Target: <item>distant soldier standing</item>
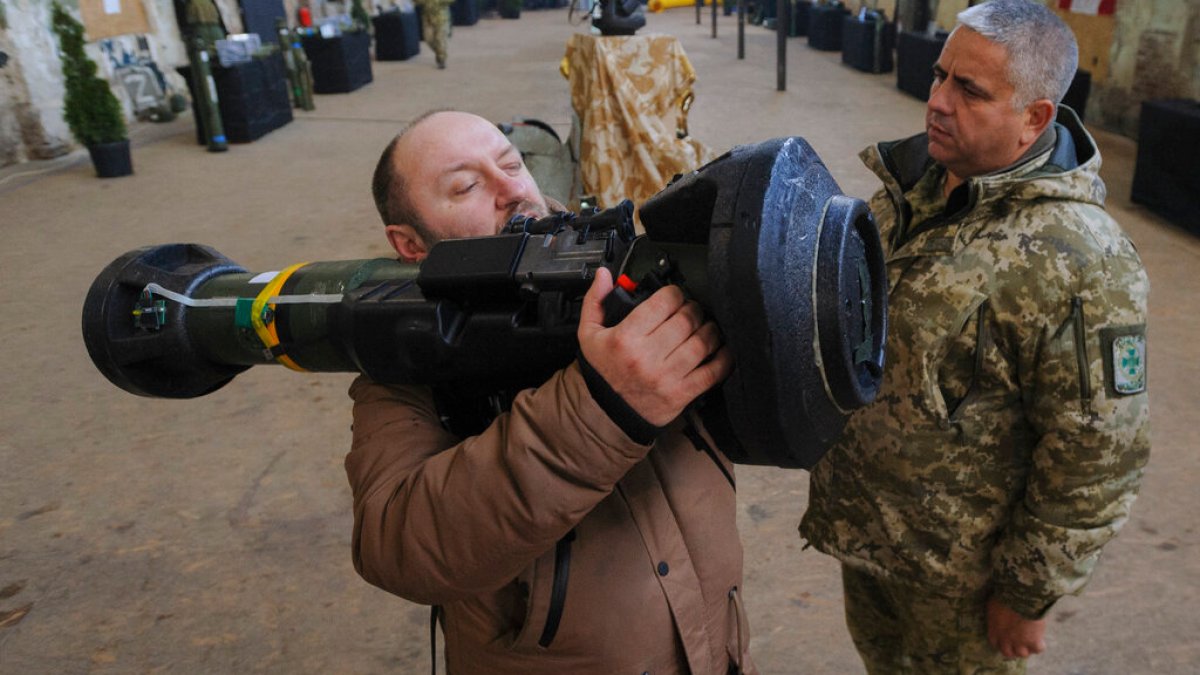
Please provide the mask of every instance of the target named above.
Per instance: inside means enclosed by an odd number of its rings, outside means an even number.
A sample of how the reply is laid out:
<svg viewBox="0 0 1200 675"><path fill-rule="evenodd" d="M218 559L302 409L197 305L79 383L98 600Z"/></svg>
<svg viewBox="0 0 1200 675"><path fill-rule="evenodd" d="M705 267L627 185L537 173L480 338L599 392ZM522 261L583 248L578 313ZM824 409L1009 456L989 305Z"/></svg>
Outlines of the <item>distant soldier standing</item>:
<svg viewBox="0 0 1200 675"><path fill-rule="evenodd" d="M440 70L445 68L447 57L447 45L450 35L451 24L450 7L454 0L415 0L421 9L423 38L434 52L436 57L437 66Z"/></svg>
<svg viewBox="0 0 1200 675"><path fill-rule="evenodd" d="M1073 112L1058 105L1077 68L1077 45L1069 28L1043 5L1027 0L994 0L963 11L934 68L925 134L869 147L861 156L885 183L870 204L879 221L889 276L889 329L883 386L875 402L852 417L839 444L812 471L809 508L799 529L812 546L841 559L848 629L869 673L1022 673L1028 656L1044 651L1045 614L1060 597L1083 589L1105 545L1127 521L1149 453L1149 412L1146 388L1146 330L1148 279L1133 244L1105 211L1099 149Z"/></svg>

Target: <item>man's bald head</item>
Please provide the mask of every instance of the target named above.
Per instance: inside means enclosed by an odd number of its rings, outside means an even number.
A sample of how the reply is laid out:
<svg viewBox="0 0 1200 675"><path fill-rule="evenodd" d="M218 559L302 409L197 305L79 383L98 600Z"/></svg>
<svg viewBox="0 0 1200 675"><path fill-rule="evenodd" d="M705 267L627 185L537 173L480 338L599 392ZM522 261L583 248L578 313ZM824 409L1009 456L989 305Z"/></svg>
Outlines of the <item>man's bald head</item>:
<svg viewBox="0 0 1200 675"><path fill-rule="evenodd" d="M539 217L549 214L546 202L524 165L520 153L494 124L479 116L461 111L439 110L419 116L391 141L381 156L373 180L373 197L394 247L406 258L419 260L432 245L442 239L494 234L515 214Z"/></svg>
<svg viewBox="0 0 1200 675"><path fill-rule="evenodd" d="M384 225L397 224L410 224L419 231L424 229L405 196L404 175L396 169L396 151L402 139L429 117L451 111L439 109L426 112L414 119L397 134L384 149L377 163L372 182L372 189L374 201Z"/></svg>

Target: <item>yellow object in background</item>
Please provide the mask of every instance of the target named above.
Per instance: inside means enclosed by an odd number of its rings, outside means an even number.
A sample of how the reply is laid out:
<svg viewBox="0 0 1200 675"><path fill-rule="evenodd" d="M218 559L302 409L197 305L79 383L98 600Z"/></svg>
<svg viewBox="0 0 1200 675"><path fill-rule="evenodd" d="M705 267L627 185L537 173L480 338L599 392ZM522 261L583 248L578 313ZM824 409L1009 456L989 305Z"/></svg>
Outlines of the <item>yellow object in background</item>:
<svg viewBox="0 0 1200 675"><path fill-rule="evenodd" d="M681 7L693 7L697 4L695 0L649 0L647 7L649 11L657 13L667 9ZM703 0L703 4L707 6L712 4L713 0Z"/></svg>
<svg viewBox="0 0 1200 675"><path fill-rule="evenodd" d="M670 35L596 36L577 33L568 41L563 71L570 84L572 106L581 129L579 158L584 194L595 196L602 207L612 207L626 197L639 204L665 187L676 174L690 171L716 157L706 145L687 135L687 120L696 74L678 39Z"/></svg>

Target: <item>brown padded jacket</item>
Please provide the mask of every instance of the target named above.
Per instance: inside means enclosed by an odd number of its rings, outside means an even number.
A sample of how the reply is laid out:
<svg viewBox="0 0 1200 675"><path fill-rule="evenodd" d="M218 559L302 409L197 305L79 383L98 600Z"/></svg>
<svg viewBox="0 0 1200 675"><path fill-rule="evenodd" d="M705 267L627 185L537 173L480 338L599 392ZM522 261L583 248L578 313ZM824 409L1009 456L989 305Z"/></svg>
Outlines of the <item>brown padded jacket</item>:
<svg viewBox="0 0 1200 675"><path fill-rule="evenodd" d="M482 673L667 674L723 675L738 665L751 674L748 629L739 597L743 555L736 527L735 491L716 463L681 432L686 422L678 420L649 447L631 440L592 398L577 365L571 365L539 387L518 393L511 407L479 435L460 441L442 428L428 388L381 386L360 376L349 389L354 405L353 445L345 463L354 498L353 560L357 571L372 584L416 603L442 605L447 671L453 675ZM732 475L732 466L721 456L724 468Z"/></svg>

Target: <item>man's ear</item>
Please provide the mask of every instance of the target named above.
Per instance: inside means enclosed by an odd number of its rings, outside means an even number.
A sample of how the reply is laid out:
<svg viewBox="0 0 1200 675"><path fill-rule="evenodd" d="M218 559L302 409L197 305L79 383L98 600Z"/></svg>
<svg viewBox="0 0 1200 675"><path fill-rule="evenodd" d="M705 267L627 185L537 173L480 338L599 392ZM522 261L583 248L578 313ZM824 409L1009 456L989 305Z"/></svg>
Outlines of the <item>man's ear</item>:
<svg viewBox="0 0 1200 675"><path fill-rule="evenodd" d="M424 259L428 254L428 248L421 235L411 225L386 225L385 229L388 240L400 257L409 262L418 262Z"/></svg>
<svg viewBox="0 0 1200 675"><path fill-rule="evenodd" d="M1021 142L1025 145L1032 145L1055 119L1056 105L1048 99L1038 99L1029 104L1025 110L1025 127L1022 133Z"/></svg>

